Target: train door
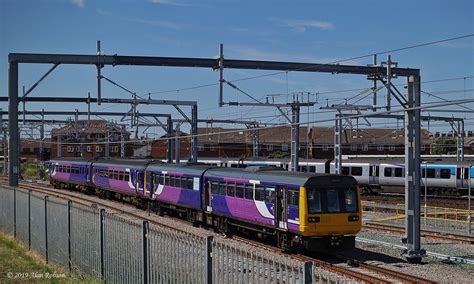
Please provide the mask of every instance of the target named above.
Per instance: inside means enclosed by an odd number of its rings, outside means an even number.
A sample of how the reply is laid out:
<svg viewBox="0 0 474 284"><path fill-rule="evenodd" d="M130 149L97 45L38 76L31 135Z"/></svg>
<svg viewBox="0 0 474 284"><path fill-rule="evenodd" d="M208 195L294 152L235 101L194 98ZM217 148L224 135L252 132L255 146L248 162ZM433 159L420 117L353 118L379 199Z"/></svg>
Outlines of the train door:
<svg viewBox="0 0 474 284"><path fill-rule="evenodd" d="M469 168L467 167L459 167L457 168L456 181L456 187L459 188L468 188L469 176Z"/></svg>
<svg viewBox="0 0 474 284"><path fill-rule="evenodd" d="M139 191L143 191L143 186L144 186L143 182L143 178L144 176L142 171L136 171L135 174L135 189L138 194Z"/></svg>
<svg viewBox="0 0 474 284"><path fill-rule="evenodd" d="M375 165L370 165L369 168L369 184L378 184L379 182L379 173L380 169L379 166Z"/></svg>
<svg viewBox="0 0 474 284"><path fill-rule="evenodd" d="M144 196L151 197L151 193L153 192L153 173L151 172L145 172L146 181L145 182L145 189Z"/></svg>
<svg viewBox="0 0 474 284"><path fill-rule="evenodd" d="M207 212L212 212L211 199L212 199L211 192L211 181L207 180L208 181L204 180L205 187L204 192L204 210Z"/></svg>
<svg viewBox="0 0 474 284"><path fill-rule="evenodd" d="M275 204L276 208L275 214L277 223L279 228L283 229L287 229L288 210L287 195L287 188L285 187L278 187L276 193L276 200Z"/></svg>
<svg viewBox="0 0 474 284"><path fill-rule="evenodd" d="M329 174L331 169L331 160L327 160L325 163L325 168L324 173Z"/></svg>

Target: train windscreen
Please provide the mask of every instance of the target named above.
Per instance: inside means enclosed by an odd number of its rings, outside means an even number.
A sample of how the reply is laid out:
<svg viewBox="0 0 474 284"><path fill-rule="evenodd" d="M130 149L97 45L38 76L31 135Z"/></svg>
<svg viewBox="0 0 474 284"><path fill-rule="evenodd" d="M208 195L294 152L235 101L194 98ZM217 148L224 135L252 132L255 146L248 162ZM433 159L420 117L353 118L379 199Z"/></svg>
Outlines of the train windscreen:
<svg viewBox="0 0 474 284"><path fill-rule="evenodd" d="M332 187L326 188L314 187L306 188L308 213L310 214L325 213L351 213L358 212L357 192L356 188L348 187Z"/></svg>

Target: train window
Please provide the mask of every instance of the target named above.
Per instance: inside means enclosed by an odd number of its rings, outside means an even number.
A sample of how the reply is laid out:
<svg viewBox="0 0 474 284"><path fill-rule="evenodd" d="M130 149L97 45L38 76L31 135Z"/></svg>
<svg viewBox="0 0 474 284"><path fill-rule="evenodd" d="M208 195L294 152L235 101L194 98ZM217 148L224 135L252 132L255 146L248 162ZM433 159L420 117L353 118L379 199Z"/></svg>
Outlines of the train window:
<svg viewBox="0 0 474 284"><path fill-rule="evenodd" d="M424 168L423 167L421 177L423 178L427 177L425 178L435 178L435 169L427 169L427 170Z"/></svg>
<svg viewBox="0 0 474 284"><path fill-rule="evenodd" d="M396 168L394 169L395 175L395 177L403 177L403 168Z"/></svg>
<svg viewBox="0 0 474 284"><path fill-rule="evenodd" d="M310 166L309 169L310 172L316 172L316 167L314 166Z"/></svg>
<svg viewBox="0 0 474 284"><path fill-rule="evenodd" d="M181 188L192 189L193 189L193 185L190 183L190 179L192 182L192 178L184 177L185 176L181 177Z"/></svg>
<svg viewBox="0 0 474 284"><path fill-rule="evenodd" d="M451 173L450 169L440 169L440 178L445 179L450 179L451 177Z"/></svg>
<svg viewBox="0 0 474 284"><path fill-rule="evenodd" d="M352 188L350 188L344 190L345 200L345 210L348 212L357 212L357 197L356 190Z"/></svg>
<svg viewBox="0 0 474 284"><path fill-rule="evenodd" d="M294 206L299 206L299 192L297 190L293 190L289 189L288 192L288 204Z"/></svg>
<svg viewBox="0 0 474 284"><path fill-rule="evenodd" d="M391 177L392 175L392 168L390 168L386 167L384 170L384 176L387 177Z"/></svg>
<svg viewBox="0 0 474 284"><path fill-rule="evenodd" d="M245 187L245 199L249 199L252 200L253 198L253 184L246 184Z"/></svg>
<svg viewBox="0 0 474 284"><path fill-rule="evenodd" d="M165 175L164 174L160 174L159 179L159 184L164 185L165 185Z"/></svg>
<svg viewBox="0 0 474 284"><path fill-rule="evenodd" d="M341 174L345 175L349 175L349 167L342 167L341 172Z"/></svg>
<svg viewBox="0 0 474 284"><path fill-rule="evenodd" d="M311 214L322 212L321 203L321 191L318 190L314 188L310 189L307 189L307 199L308 213Z"/></svg>
<svg viewBox="0 0 474 284"><path fill-rule="evenodd" d="M114 179L114 172L112 171L108 171L108 178L110 179Z"/></svg>
<svg viewBox="0 0 474 284"><path fill-rule="evenodd" d="M177 176L175 178L175 187L181 188L182 186L182 178Z"/></svg>
<svg viewBox="0 0 474 284"><path fill-rule="evenodd" d="M274 187L266 187L265 190L265 201L269 203L274 203L275 189Z"/></svg>
<svg viewBox="0 0 474 284"><path fill-rule="evenodd" d="M164 185L169 186L171 184L170 180L170 176L169 175L165 175L165 180Z"/></svg>
<svg viewBox="0 0 474 284"><path fill-rule="evenodd" d="M227 185L227 196L229 196L234 197L235 193L235 183L233 182L228 182Z"/></svg>
<svg viewBox="0 0 474 284"><path fill-rule="evenodd" d="M221 195L226 195L226 182L219 182L219 192L217 192Z"/></svg>
<svg viewBox="0 0 474 284"><path fill-rule="evenodd" d="M120 171L119 174L119 180L121 180L121 181L125 180L124 177L124 173Z"/></svg>
<svg viewBox="0 0 474 284"><path fill-rule="evenodd" d="M308 172L308 167L306 166L299 166L301 172Z"/></svg>
<svg viewBox="0 0 474 284"><path fill-rule="evenodd" d="M469 179L469 168L464 168L464 179Z"/></svg>
<svg viewBox="0 0 474 284"><path fill-rule="evenodd" d="M211 193L216 194L220 193L219 192L219 186L218 182L213 182L209 181L209 182L211 189Z"/></svg>
<svg viewBox="0 0 474 284"><path fill-rule="evenodd" d="M244 193L245 185L243 184L236 184L236 188L235 195L237 198L242 198L244 197Z"/></svg>
<svg viewBox="0 0 474 284"><path fill-rule="evenodd" d="M130 173L129 172L125 172L124 177L124 178L126 181L130 181Z"/></svg>
<svg viewBox="0 0 474 284"><path fill-rule="evenodd" d="M379 174L379 166L376 166L376 171L375 176L377 176L378 178Z"/></svg>
<svg viewBox="0 0 474 284"><path fill-rule="evenodd" d="M352 167L351 170L351 174L354 176L362 176L362 167Z"/></svg>
<svg viewBox="0 0 474 284"><path fill-rule="evenodd" d="M265 199L265 189L264 187L259 185L255 185L255 200L260 201L264 201Z"/></svg>
<svg viewBox="0 0 474 284"><path fill-rule="evenodd" d="M339 191L335 189L328 189L326 192L327 204L327 208L328 212L340 212L340 206L339 195Z"/></svg>

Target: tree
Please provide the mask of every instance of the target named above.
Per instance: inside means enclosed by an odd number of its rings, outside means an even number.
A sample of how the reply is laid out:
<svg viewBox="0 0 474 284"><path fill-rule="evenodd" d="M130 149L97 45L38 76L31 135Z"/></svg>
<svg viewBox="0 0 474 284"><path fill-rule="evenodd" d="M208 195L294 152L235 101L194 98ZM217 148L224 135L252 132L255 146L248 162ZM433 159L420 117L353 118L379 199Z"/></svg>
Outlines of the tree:
<svg viewBox="0 0 474 284"><path fill-rule="evenodd" d="M268 158L273 159L280 159L289 157L289 153L287 152L282 151L278 150L279 151L275 151L269 154Z"/></svg>
<svg viewBox="0 0 474 284"><path fill-rule="evenodd" d="M449 155L456 154L457 151L456 140L450 139L437 139L437 140L433 142L432 154L439 155Z"/></svg>

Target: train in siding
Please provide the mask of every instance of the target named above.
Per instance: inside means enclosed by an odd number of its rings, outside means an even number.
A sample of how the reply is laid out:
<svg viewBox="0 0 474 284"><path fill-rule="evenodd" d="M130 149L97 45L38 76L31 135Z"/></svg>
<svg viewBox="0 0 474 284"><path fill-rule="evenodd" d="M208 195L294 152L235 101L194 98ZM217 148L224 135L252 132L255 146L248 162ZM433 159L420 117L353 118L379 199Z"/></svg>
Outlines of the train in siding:
<svg viewBox="0 0 474 284"><path fill-rule="evenodd" d="M401 158L365 158L359 159L342 160L341 174L353 176L357 181L361 189L363 194L394 193L404 193L405 187L405 161ZM421 165L421 179L420 183L422 188L426 186L429 194L438 195L454 196L467 195L469 186L469 176L474 177L474 161L469 159L464 162L458 162L451 159L431 159L425 158ZM252 160L201 159L200 162L210 165L235 168L244 168L248 166L271 166L280 167L284 169L289 169L290 163L288 159ZM335 165L333 160L300 160L298 170L302 172L315 173L335 173Z"/></svg>
<svg viewBox="0 0 474 284"><path fill-rule="evenodd" d="M224 233L235 231L241 231L247 234L267 239L272 238L283 250L299 247L314 251L330 248L353 248L355 244L355 236L361 229L361 202L357 182L353 177L333 174L297 173L289 172L277 167L222 168L201 164L189 164L173 165L151 160L117 159L99 159L94 160L72 159L63 159L51 160L49 164L49 173L50 183L56 188L66 188L92 191L104 196L117 195L133 197L142 202L152 202L159 213L176 214L195 224L201 224L211 226Z"/></svg>

